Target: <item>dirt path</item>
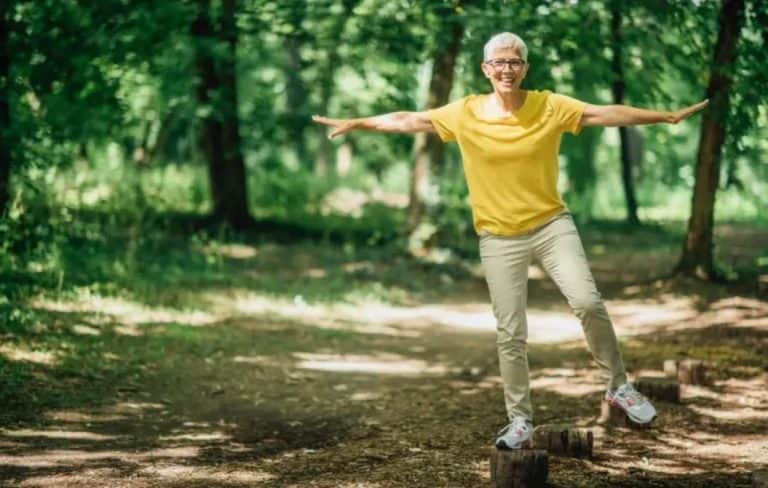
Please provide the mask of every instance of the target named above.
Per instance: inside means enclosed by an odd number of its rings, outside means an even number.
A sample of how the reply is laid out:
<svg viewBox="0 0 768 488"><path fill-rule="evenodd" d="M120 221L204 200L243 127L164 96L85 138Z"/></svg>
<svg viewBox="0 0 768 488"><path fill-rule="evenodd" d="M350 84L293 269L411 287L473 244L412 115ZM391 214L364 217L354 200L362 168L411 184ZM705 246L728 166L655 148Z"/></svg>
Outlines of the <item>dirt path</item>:
<svg viewBox="0 0 768 488"><path fill-rule="evenodd" d="M97 337L103 361L138 362L138 375L119 379L115 395L90 405L48 410L34 421L5 426L0 433L0 486L110 487L193 486L346 487L487 487L489 445L505 418L496 355L494 325L483 282L471 275L443 279L452 289L439 300L389 305L370 300L341 305L295 297L291 300L270 300L243 289L199 291L200 311L186 313L117 300L86 298L64 302L41 300L33 304L74 328ZM768 463L768 301L718 288L689 294L684 285L663 283L635 285L638 276L606 283L603 289L624 347L625 360L635 374L658 374L664 359L690 356L712 361L714 384L686 389L680 405L658 403L661 416L656 429L640 432L618 429L608 432L594 425L603 389L576 322L550 283L531 269L530 354L536 422L570 422L595 429L595 457L589 461L550 457L550 484L554 487L748 487L751 472ZM595 263L597 276L610 267L598 258ZM256 260L243 269L252 272L261 265Z"/></svg>

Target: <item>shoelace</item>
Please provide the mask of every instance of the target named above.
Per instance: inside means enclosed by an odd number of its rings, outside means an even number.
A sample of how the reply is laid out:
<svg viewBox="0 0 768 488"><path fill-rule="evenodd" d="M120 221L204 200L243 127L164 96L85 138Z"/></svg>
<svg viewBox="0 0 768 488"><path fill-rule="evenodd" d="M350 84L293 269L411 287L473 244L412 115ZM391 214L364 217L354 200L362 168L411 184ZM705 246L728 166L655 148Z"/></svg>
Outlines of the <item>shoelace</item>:
<svg viewBox="0 0 768 488"><path fill-rule="evenodd" d="M512 422L511 422L500 430L497 434L497 435L501 435L510 430L516 427L519 427L525 429L526 427L526 423L524 419L515 418Z"/></svg>

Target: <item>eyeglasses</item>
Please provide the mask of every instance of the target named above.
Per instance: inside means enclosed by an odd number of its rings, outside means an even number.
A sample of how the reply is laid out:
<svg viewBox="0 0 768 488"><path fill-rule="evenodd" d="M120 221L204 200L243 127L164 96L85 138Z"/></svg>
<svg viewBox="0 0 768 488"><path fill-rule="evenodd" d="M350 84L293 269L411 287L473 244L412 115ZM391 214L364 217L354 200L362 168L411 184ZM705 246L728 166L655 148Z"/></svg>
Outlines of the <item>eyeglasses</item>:
<svg viewBox="0 0 768 488"><path fill-rule="evenodd" d="M504 68L504 66L508 66L514 70L518 70L522 68L526 63L526 62L520 59L496 59L490 60L485 62L492 67L497 71L502 71Z"/></svg>

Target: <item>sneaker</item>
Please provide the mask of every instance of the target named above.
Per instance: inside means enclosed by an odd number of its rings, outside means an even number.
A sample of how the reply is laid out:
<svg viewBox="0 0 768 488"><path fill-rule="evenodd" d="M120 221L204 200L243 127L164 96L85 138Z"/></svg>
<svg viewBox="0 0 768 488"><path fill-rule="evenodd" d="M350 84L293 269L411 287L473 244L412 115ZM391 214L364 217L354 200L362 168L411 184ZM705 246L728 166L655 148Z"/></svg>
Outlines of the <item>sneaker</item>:
<svg viewBox="0 0 768 488"><path fill-rule="evenodd" d="M523 417L514 417L510 423L498 432L499 436L496 441L496 447L502 449L519 449L531 438L533 431L532 423Z"/></svg>
<svg viewBox="0 0 768 488"><path fill-rule="evenodd" d="M642 425L650 423L658 416L655 408L645 396L639 392L628 382L613 390L607 391L605 397L608 402L615 406L620 408L625 412L632 422Z"/></svg>

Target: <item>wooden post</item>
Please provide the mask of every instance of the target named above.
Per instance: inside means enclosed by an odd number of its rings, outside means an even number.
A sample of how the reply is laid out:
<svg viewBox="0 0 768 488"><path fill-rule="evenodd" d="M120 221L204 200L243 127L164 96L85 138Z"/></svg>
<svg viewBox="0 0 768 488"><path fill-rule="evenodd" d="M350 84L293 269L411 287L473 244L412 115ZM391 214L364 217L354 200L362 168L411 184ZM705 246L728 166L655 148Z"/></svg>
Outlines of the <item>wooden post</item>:
<svg viewBox="0 0 768 488"><path fill-rule="evenodd" d="M572 425L564 424L544 424L536 427L533 436L533 448L545 450L550 454L570 457L587 458L591 458L594 442L594 437L591 431L584 429L579 429Z"/></svg>
<svg viewBox="0 0 768 488"><path fill-rule="evenodd" d="M648 377L639 377L634 383L635 388L641 393L652 399L674 403L680 403L680 386L677 380L673 379Z"/></svg>
<svg viewBox="0 0 768 488"><path fill-rule="evenodd" d="M706 385L708 381L706 368L706 364L700 360L687 359L680 362L678 370L678 380L680 384L697 385Z"/></svg>
<svg viewBox="0 0 768 488"><path fill-rule="evenodd" d="M539 488L545 486L548 475L548 456L546 451L526 449L502 450L493 447L491 451L490 465L491 473L491 488Z"/></svg>

